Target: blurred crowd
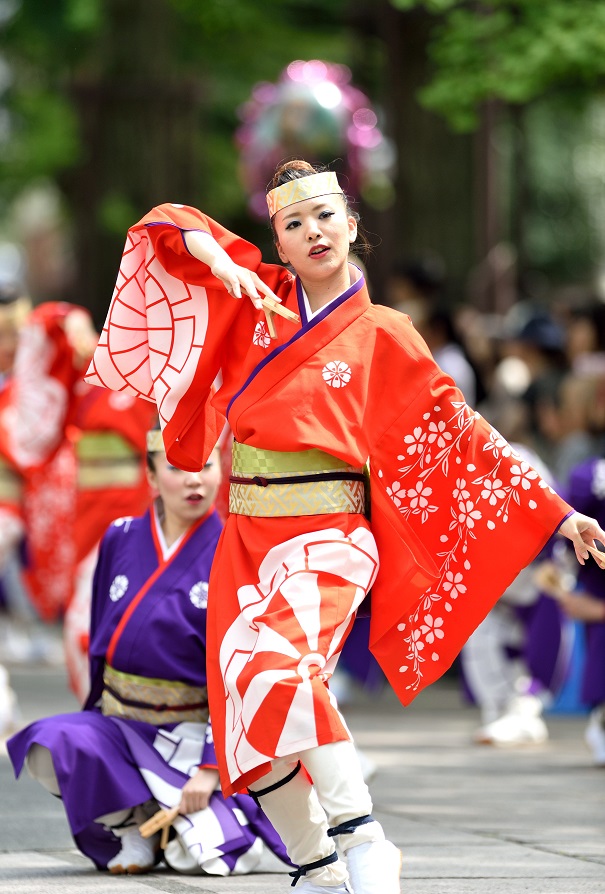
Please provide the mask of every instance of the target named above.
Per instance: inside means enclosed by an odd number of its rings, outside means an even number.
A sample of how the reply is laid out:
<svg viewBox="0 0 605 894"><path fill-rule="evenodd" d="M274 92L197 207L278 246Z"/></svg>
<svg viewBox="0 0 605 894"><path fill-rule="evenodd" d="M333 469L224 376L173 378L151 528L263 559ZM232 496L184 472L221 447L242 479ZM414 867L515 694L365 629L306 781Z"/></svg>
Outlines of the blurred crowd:
<svg viewBox="0 0 605 894"><path fill-rule="evenodd" d="M575 508L605 522L605 304L597 294L585 288L568 288L539 300L520 297L505 314L484 313L465 302L453 303L439 264L432 260L399 265L391 274L388 302L411 317L442 369L454 378L468 402L492 424L517 452L520 475L528 463ZM516 579L464 648L459 662L462 689L467 697L480 706L483 723L474 735L477 742L502 746L541 743L549 736L544 711L554 705L574 672L581 678L573 709L591 708L586 738L596 763L605 765L605 579L593 559L580 567L561 537L554 537L540 555Z"/></svg>
<svg viewBox="0 0 605 894"><path fill-rule="evenodd" d="M151 497L145 475L145 434L154 422L155 407L135 398L87 385L83 379L99 336L86 309L58 301L34 307L17 288L0 284L0 735L18 724L18 710L3 664L66 662L72 689L83 702L87 689L87 643L90 590L99 541L112 519L143 512ZM424 262L402 263L392 271L384 301L412 318L442 369L453 377L467 399L515 449L521 471L529 463L575 508L605 522L605 302L585 289L569 289L539 302L521 299L505 314L483 313L464 301L453 302L439 264ZM529 567L522 572L465 646L458 666L462 695L480 707L482 721L474 736L475 742L502 746L542 743L548 736L547 715L572 673L581 642L582 679L578 705L590 711L586 737L596 762L605 765L605 579L592 559L582 568L556 536ZM351 684L377 691L384 682L371 657L364 653L368 624L363 620L344 655L334 686L345 703Z"/></svg>

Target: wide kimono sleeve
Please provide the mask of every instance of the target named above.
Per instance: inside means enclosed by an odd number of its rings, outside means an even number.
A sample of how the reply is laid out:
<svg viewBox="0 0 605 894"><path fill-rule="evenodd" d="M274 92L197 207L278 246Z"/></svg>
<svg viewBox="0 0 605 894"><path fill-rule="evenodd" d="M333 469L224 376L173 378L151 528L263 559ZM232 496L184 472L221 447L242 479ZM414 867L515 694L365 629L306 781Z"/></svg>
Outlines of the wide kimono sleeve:
<svg viewBox="0 0 605 894"><path fill-rule="evenodd" d="M47 302L34 309L20 333L10 394L11 405L10 418L5 445L17 467L25 472L45 467L65 441L65 431L76 402L75 392L82 373L66 331L66 320L74 310L89 314L84 308L62 302Z"/></svg>
<svg viewBox="0 0 605 894"><path fill-rule="evenodd" d="M572 509L507 442L504 438L467 404L452 380L436 366L424 342L401 314L389 318L389 330L376 354L382 370L374 399L378 405L384 392L384 369L390 378L389 411L385 427L380 412L375 412L375 437L371 452L372 527L382 564L372 594L371 648L404 704L449 667L467 639L519 572L538 554Z"/></svg>
<svg viewBox="0 0 605 894"><path fill-rule="evenodd" d="M165 204L154 209L129 230L113 297L99 343L86 377L89 383L142 397L157 404L168 459L180 468L198 471L219 439L225 420L210 402L213 386L222 367L225 349L236 322L248 317L253 331L253 307L250 301L233 299L208 267L188 253L183 236L184 231L196 230L210 233L235 262L257 272L271 289L275 290L287 274L283 267L262 263L259 250L196 209L186 206Z"/></svg>

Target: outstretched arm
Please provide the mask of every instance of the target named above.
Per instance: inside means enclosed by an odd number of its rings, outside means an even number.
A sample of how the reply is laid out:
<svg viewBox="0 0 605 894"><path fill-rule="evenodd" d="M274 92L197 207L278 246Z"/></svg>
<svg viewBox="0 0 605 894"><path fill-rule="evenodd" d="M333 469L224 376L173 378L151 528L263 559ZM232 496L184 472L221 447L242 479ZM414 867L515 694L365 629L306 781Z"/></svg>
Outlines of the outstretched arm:
<svg viewBox="0 0 605 894"><path fill-rule="evenodd" d="M221 281L230 294L239 299L244 294L248 296L257 309L262 309L262 296L266 296L280 303L281 301L259 277L256 273L235 263L209 232L197 231L184 231L183 236L188 251L196 258L209 266L213 275Z"/></svg>
<svg viewBox="0 0 605 894"><path fill-rule="evenodd" d="M596 520L575 511L562 524L559 528L559 533L568 538L573 544L578 562L583 565L589 557L591 550L594 556L596 539L605 545L605 533L601 528ZM605 567L605 552L601 562L598 556L595 557L600 567Z"/></svg>

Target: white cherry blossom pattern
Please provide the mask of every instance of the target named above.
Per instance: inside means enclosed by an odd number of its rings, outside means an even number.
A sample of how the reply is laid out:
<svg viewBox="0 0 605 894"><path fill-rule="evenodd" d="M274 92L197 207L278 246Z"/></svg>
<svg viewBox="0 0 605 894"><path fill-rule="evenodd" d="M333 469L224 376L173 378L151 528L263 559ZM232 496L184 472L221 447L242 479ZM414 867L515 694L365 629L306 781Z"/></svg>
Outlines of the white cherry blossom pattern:
<svg viewBox="0 0 605 894"><path fill-rule="evenodd" d="M456 599L460 595L464 594L467 590L466 586L462 583L463 579L463 575L460 573L455 573L451 571L447 571L445 576L445 580L443 583L443 590L448 593L450 599Z"/></svg>
<svg viewBox="0 0 605 894"><path fill-rule="evenodd" d="M271 345L271 338L266 323L263 321L258 321L255 327L253 335L253 344L265 349Z"/></svg>
<svg viewBox="0 0 605 894"><path fill-rule="evenodd" d="M413 433L405 436L404 441L407 446L406 451L407 455L412 455L416 454L420 457L424 451L424 446L427 439L427 433L423 431L421 427L419 426L414 429Z"/></svg>
<svg viewBox="0 0 605 894"><path fill-rule="evenodd" d="M470 496L470 492L466 488L466 481L463 479L456 479L456 486L453 492L453 496L454 500L458 501L462 501L467 500Z"/></svg>
<svg viewBox="0 0 605 894"><path fill-rule="evenodd" d="M506 492L502 487L502 481L497 478L492 481L488 480L484 482L484 488L481 492L481 498L487 500L491 506L497 505L498 501L504 499L506 496Z"/></svg>
<svg viewBox="0 0 605 894"><path fill-rule="evenodd" d="M322 372L322 376L327 385L334 388L342 388L349 384L352 375L352 371L349 365L343 361L331 361L324 366Z"/></svg>
<svg viewBox="0 0 605 894"><path fill-rule="evenodd" d="M496 458L501 457L509 457L513 455L518 456L516 452L506 440L494 429L490 434L490 441L484 445L483 450L492 452Z"/></svg>
<svg viewBox="0 0 605 894"><path fill-rule="evenodd" d="M475 504L471 500L459 501L457 512L453 509L454 521L450 525L450 529L457 525L464 526L472 530L475 526L475 521L481 519L482 515L480 511L475 508Z"/></svg>
<svg viewBox="0 0 605 894"><path fill-rule="evenodd" d="M443 619L440 617L435 618L430 614L426 614L423 619L423 622L420 628L420 632L425 636L425 640L427 644L433 644L436 639L443 639L445 634L441 628L443 627Z"/></svg>
<svg viewBox="0 0 605 894"><path fill-rule="evenodd" d="M520 485L525 490L529 490L531 487L531 481L538 479L538 473L532 468L528 462L524 461L514 465L511 468L512 475L511 480L512 487L517 487Z"/></svg>
<svg viewBox="0 0 605 894"><path fill-rule="evenodd" d="M448 441L450 441L453 437L452 433L447 430L446 423L442 420L438 422L430 422L428 429L428 435L427 440L429 444L435 443L438 448L441 449L445 447Z"/></svg>
<svg viewBox="0 0 605 894"><path fill-rule="evenodd" d="M405 498L406 491L399 482L395 481L391 486L386 488L387 493L397 508L401 507L402 503L402 499Z"/></svg>
<svg viewBox="0 0 605 894"><path fill-rule="evenodd" d="M116 602L120 600L125 594L129 585L129 578L125 575L116 575L109 589L109 597L111 601Z"/></svg>
<svg viewBox="0 0 605 894"><path fill-rule="evenodd" d="M207 608L208 596L208 582L203 581L199 581L191 587L189 594L189 598L192 604L199 609Z"/></svg>
<svg viewBox="0 0 605 894"><path fill-rule="evenodd" d="M408 501L407 506L401 506L401 501L400 499L398 509L406 518L410 515L420 515L423 522L427 520L430 513L438 511L438 506L431 504L429 499L432 493L432 489L419 480L413 487L403 492Z"/></svg>
<svg viewBox="0 0 605 894"><path fill-rule="evenodd" d="M398 626L406 659L399 669L410 681L405 687L413 691L420 689L425 661L440 661L439 644L447 640L449 620L467 595L467 575L472 572L471 546L479 531L489 532L508 522L512 504L531 511L537 508L536 496L543 487L549 487L539 475L503 437L462 401L449 399L433 405L432 412L423 413L422 422L400 438L401 452L396 455L398 476L384 489L396 509L406 519L418 518L415 523L436 525L437 540L444 546L436 555L440 573L440 579L422 594L407 621L403 620ZM453 464L460 467L460 475L456 478L448 513L437 513L438 508L444 509L437 498ZM485 442L478 454L468 455L473 429L478 420L485 429Z"/></svg>

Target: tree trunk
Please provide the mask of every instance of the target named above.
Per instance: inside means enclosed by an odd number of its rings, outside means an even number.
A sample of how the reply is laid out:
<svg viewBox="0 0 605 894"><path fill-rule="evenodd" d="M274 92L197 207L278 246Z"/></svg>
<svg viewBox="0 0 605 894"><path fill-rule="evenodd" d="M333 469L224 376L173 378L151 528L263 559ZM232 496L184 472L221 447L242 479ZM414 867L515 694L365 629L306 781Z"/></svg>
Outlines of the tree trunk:
<svg viewBox="0 0 605 894"><path fill-rule="evenodd" d="M70 86L78 109L84 153L81 164L66 177L62 184L73 213L75 253L78 265L73 299L91 309L98 327L105 318L117 272L126 229L155 204L166 201L191 202L198 192L201 90L199 82L178 75L174 14L167 0L110 0L106 3L107 29L91 60L76 73Z"/></svg>
<svg viewBox="0 0 605 894"><path fill-rule="evenodd" d="M473 136L452 133L443 119L422 107L417 97L419 89L428 82L430 70L427 55L427 42L434 19L423 10L400 12L387 1L372 6L378 33L386 49L384 94L389 126L387 130L396 143L398 154L398 169L395 206L386 216L382 247L383 262L389 270L397 260L417 260L428 255L435 255L444 262L448 283L447 294L451 301L463 299L467 274L476 259L473 229Z"/></svg>

